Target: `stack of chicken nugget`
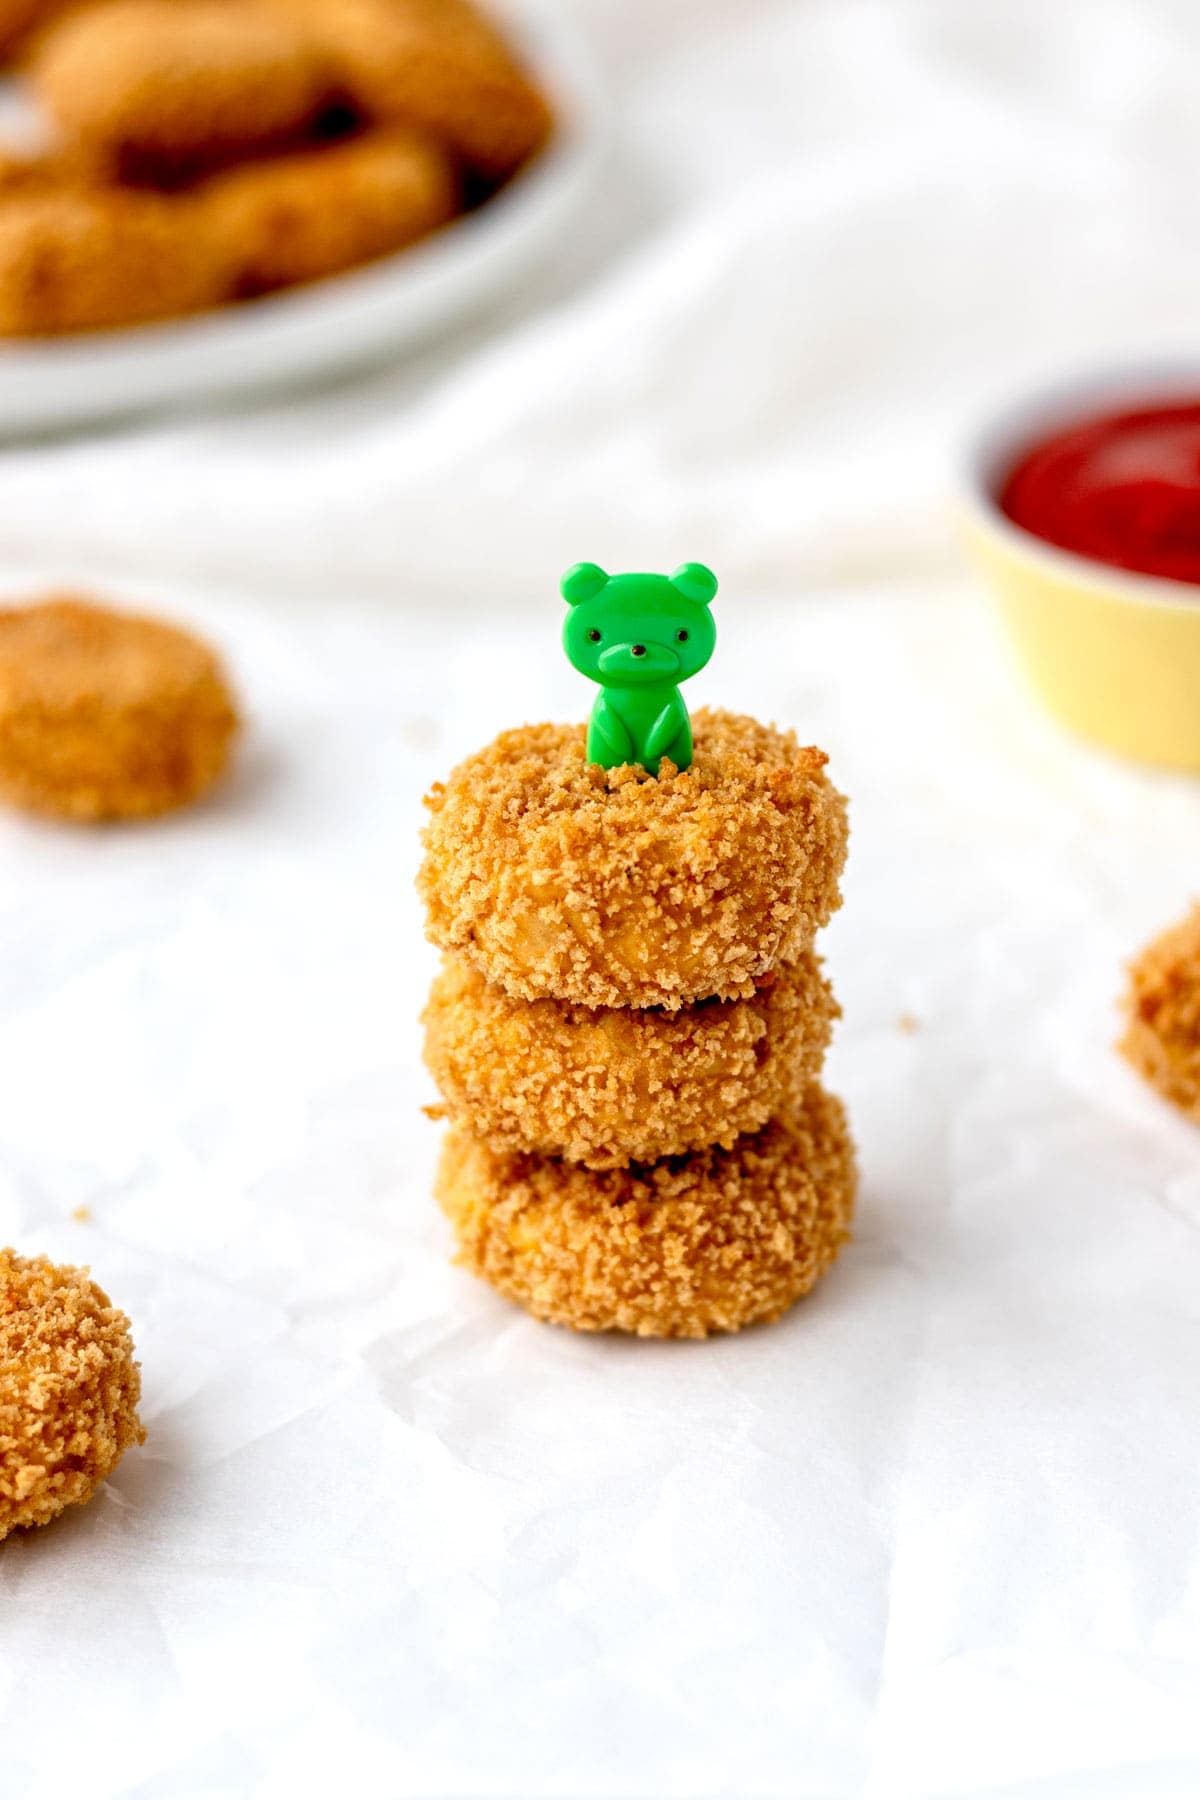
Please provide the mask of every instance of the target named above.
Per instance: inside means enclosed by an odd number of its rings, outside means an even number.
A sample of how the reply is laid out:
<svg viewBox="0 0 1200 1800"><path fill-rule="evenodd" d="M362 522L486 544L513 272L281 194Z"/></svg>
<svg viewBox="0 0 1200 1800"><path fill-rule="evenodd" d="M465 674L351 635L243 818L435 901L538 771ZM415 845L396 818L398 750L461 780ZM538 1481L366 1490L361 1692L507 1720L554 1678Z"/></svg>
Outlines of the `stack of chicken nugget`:
<svg viewBox="0 0 1200 1800"><path fill-rule="evenodd" d="M549 104L502 35L469 0L0 0L0 55L13 63L54 134L50 147L35 156L0 151L0 336L38 336L115 327L194 312L319 279L405 248L494 191L539 150L552 128Z"/></svg>
<svg viewBox="0 0 1200 1800"><path fill-rule="evenodd" d="M754 719L717 710L694 715L694 758L684 772L588 761L584 726L543 724L507 731L432 790L421 880L430 936L445 954L425 1015L427 1059L449 1119L437 1194L455 1229L462 1263L539 1318L581 1329L693 1338L777 1318L827 1270L847 1235L857 1177L843 1106L819 1082L838 1007L813 946L837 906L847 839L845 802L826 777L824 753Z"/></svg>

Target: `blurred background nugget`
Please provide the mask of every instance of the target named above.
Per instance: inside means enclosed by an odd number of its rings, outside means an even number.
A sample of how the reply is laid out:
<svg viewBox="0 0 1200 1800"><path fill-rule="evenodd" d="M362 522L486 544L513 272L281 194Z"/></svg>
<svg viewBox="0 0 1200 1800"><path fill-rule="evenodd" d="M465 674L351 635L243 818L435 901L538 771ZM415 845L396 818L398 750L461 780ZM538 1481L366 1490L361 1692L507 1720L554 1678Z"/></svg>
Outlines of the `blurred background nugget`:
<svg viewBox="0 0 1200 1800"><path fill-rule="evenodd" d="M12 195L46 191L62 184L66 173L57 158L47 155L29 154L0 147L0 200Z"/></svg>
<svg viewBox="0 0 1200 1800"><path fill-rule="evenodd" d="M1126 1026L1119 1048L1131 1065L1165 1098L1200 1125L1200 903L1180 921L1156 937L1131 964L1125 1004Z"/></svg>
<svg viewBox="0 0 1200 1800"><path fill-rule="evenodd" d="M66 139L92 158L100 170L124 180L168 184L212 166L291 139L313 122L332 91L328 65L314 44L261 7L236 0L113 0L74 13L42 38L29 66L34 91Z"/></svg>
<svg viewBox="0 0 1200 1800"><path fill-rule="evenodd" d="M80 0L0 0L0 60L10 57L21 50L31 35L54 18L80 4Z"/></svg>
<svg viewBox="0 0 1200 1800"><path fill-rule="evenodd" d="M464 0L72 0L15 5L0 0L0 54L18 54L28 93L40 108L46 142L29 151L0 145L0 336L35 336L110 328L194 312L318 279L406 248L490 193L540 147L551 129L550 108L496 30Z"/></svg>
<svg viewBox="0 0 1200 1800"><path fill-rule="evenodd" d="M216 176L201 189L205 228L240 297L317 279L404 247L448 221L457 210L458 188L453 166L437 145L400 127L370 133L330 148L308 150L249 164Z"/></svg>
<svg viewBox="0 0 1200 1800"><path fill-rule="evenodd" d="M271 0L279 10L303 22L328 57L351 106L376 121L409 123L427 130L471 170L490 181L503 180L538 150L549 135L552 117L546 100L522 69L500 33L467 0Z"/></svg>
<svg viewBox="0 0 1200 1800"><path fill-rule="evenodd" d="M197 800L224 772L239 723L236 703L220 661L207 644L181 628L156 619L115 611L67 594L24 606L0 609L0 797L21 808L44 815L87 822L158 815Z"/></svg>
<svg viewBox="0 0 1200 1800"><path fill-rule="evenodd" d="M199 310L219 302L226 294L230 278L219 249L193 204L173 204L161 196L113 190L43 186L33 185L8 197L0 191L0 336L51 335L132 324Z"/></svg>

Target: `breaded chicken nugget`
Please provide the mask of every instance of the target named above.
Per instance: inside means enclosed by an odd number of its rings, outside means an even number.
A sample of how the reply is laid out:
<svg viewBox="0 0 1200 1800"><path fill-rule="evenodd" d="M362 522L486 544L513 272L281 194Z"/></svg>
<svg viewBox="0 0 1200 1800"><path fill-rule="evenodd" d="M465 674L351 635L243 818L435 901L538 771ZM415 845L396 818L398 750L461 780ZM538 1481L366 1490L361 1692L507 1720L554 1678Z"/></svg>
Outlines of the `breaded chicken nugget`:
<svg viewBox="0 0 1200 1800"><path fill-rule="evenodd" d="M306 35L260 7L237 0L109 0L68 17L41 38L29 65L35 91L66 137L88 150L101 168L123 180L170 184L217 164L292 138L313 120L330 93L330 74L324 59Z"/></svg>
<svg viewBox="0 0 1200 1800"><path fill-rule="evenodd" d="M85 1503L115 1468L126 1449L145 1440L137 1413L141 1382L127 1320L83 1269L56 1266L43 1258L24 1258L0 1247L0 1541L15 1528L42 1525L70 1506Z"/></svg>
<svg viewBox="0 0 1200 1800"><path fill-rule="evenodd" d="M644 1336L696 1337L778 1317L823 1275L848 1235L856 1182L854 1154L842 1105L813 1085L796 1108L727 1150L717 1148L625 1170L596 1172L556 1159L499 1152L459 1126L447 1133L438 1178L438 1198L455 1227L462 1263L541 1319L583 1330L623 1330Z"/></svg>
<svg viewBox="0 0 1200 1800"><path fill-rule="evenodd" d="M0 145L0 199L16 194L20 195L47 191L58 185L57 165L52 157L35 154L31 155Z"/></svg>
<svg viewBox="0 0 1200 1800"><path fill-rule="evenodd" d="M433 942L465 955L489 979L520 999L557 998L588 1006L677 1006L704 998L746 998L780 959L799 956L840 903L838 883L848 846L845 802L824 775L825 754L748 717L703 709L694 715L695 757L686 773L649 778L630 767L609 770L586 762L584 725L537 725L504 732L493 744L465 760L427 799L426 855L419 879Z"/></svg>
<svg viewBox="0 0 1200 1800"><path fill-rule="evenodd" d="M447 955L424 1015L425 1057L451 1115L494 1148L557 1155L599 1170L672 1156L713 1144L727 1147L800 1098L819 1071L839 1009L816 957L806 952L796 962L781 964L745 1001L703 1001L675 1012L654 1008L593 1009L552 1000L520 1001L491 985L462 957Z"/></svg>
<svg viewBox="0 0 1200 1800"><path fill-rule="evenodd" d="M302 21L328 57L351 104L375 121L407 123L427 131L466 165L491 180L501 180L532 156L547 139L553 122L549 105L490 21L465 0L274 0L277 9Z"/></svg>
<svg viewBox="0 0 1200 1800"><path fill-rule="evenodd" d="M94 168L83 158L60 146L47 150L36 151L0 142L0 199L24 195L98 190Z"/></svg>
<svg viewBox="0 0 1200 1800"><path fill-rule="evenodd" d="M246 296L325 277L400 249L446 223L457 210L457 183L448 157L430 141L399 128L373 133L337 146L255 162L212 178L197 193L197 200L231 270L234 293Z"/></svg>
<svg viewBox="0 0 1200 1800"><path fill-rule="evenodd" d="M117 328L193 312L215 305L228 295L229 272L196 209L186 201L82 187L26 191L6 196L0 211L0 335L25 337Z"/></svg>
<svg viewBox="0 0 1200 1800"><path fill-rule="evenodd" d="M1184 919L1154 940L1131 966L1129 990L1126 1003L1127 1027L1119 1048L1131 1065L1167 1099L1200 1125L1200 903Z"/></svg>
<svg viewBox="0 0 1200 1800"><path fill-rule="evenodd" d="M78 598L64 597L0 611L0 795L24 809L84 822L161 814L195 800L212 785L225 768L238 719L230 689L215 654L184 630L155 620L114 612Z"/></svg>
<svg viewBox="0 0 1200 1800"><path fill-rule="evenodd" d="M79 5L81 0L0 0L0 58L6 58L22 48L28 36L57 16Z"/></svg>

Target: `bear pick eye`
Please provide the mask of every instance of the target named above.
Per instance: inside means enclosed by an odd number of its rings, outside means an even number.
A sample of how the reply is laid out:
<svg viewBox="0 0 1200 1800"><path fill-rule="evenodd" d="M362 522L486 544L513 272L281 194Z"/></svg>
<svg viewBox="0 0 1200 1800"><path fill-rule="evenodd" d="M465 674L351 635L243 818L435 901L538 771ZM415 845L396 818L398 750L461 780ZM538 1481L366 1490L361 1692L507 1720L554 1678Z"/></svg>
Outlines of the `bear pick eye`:
<svg viewBox="0 0 1200 1800"><path fill-rule="evenodd" d="M689 633L687 629L680 629L676 634L676 638L678 642L682 643L687 641L689 637Z"/></svg>
<svg viewBox="0 0 1200 1800"><path fill-rule="evenodd" d="M593 628L586 633L588 641L594 643L599 642L601 638L601 632L597 629Z"/></svg>

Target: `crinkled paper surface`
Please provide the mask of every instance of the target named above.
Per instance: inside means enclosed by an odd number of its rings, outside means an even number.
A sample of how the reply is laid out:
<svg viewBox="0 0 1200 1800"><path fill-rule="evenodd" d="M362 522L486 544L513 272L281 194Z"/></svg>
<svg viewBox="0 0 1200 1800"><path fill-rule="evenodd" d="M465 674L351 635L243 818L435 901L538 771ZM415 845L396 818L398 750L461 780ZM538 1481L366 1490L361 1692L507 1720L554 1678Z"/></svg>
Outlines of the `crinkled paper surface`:
<svg viewBox="0 0 1200 1800"><path fill-rule="evenodd" d="M1194 886L1200 795L1188 783L1130 773L1063 742L1027 710L974 596L957 591L898 606L885 594L744 609L728 595L719 659L694 688L792 723L827 746L853 802L852 877L826 949L846 1014L829 1074L851 1105L866 1176L856 1239L826 1283L779 1326L697 1346L584 1338L537 1325L448 1264L448 1235L429 1195L437 1128L423 1118L416 1018L432 966L411 887L422 788L516 710L567 716L583 696L553 648L556 611L475 634L376 610L207 605L254 715L238 779L206 810L155 828L90 835L6 820L1 828L0 1239L90 1263L137 1324L150 1435L89 1510L0 1548L5 1797L58 1795L68 1730L100 1792L146 1795L319 1792L520 1795L939 1793L1095 1792L1088 1770L1139 1770L1127 1792L1185 1793L1195 1769L1197 1402L1200 1145L1111 1055L1121 960Z"/></svg>
<svg viewBox="0 0 1200 1800"><path fill-rule="evenodd" d="M1200 1781L1200 1140L1112 1055L1124 959L1200 892L1200 785L1126 767L1064 739L1025 696L980 591L955 567L938 454L978 388L1019 368L1120 342L1152 349L1195 316L1198 35L1184 6L744 6L585 7L619 101L610 219L609 260L447 350L411 392L391 377L263 410L3 453L0 570L9 591L66 573L198 623L224 646L247 703L248 733L233 783L189 817L97 834L0 817L0 1241L88 1263L135 1323L149 1436L89 1509L0 1547L0 1790L3 1800L482 1796L542 1800L1193 1796ZM621 568L705 557L722 577L718 655L688 696L772 717L825 746L853 808L847 902L824 943L845 1016L828 1070L853 1115L865 1175L855 1240L820 1290L776 1327L696 1346L584 1338L537 1325L456 1269L430 1191L436 1147L416 1021L433 966L412 887L423 789L500 727L528 718L583 716L591 694L559 654L558 568L585 555Z"/></svg>

